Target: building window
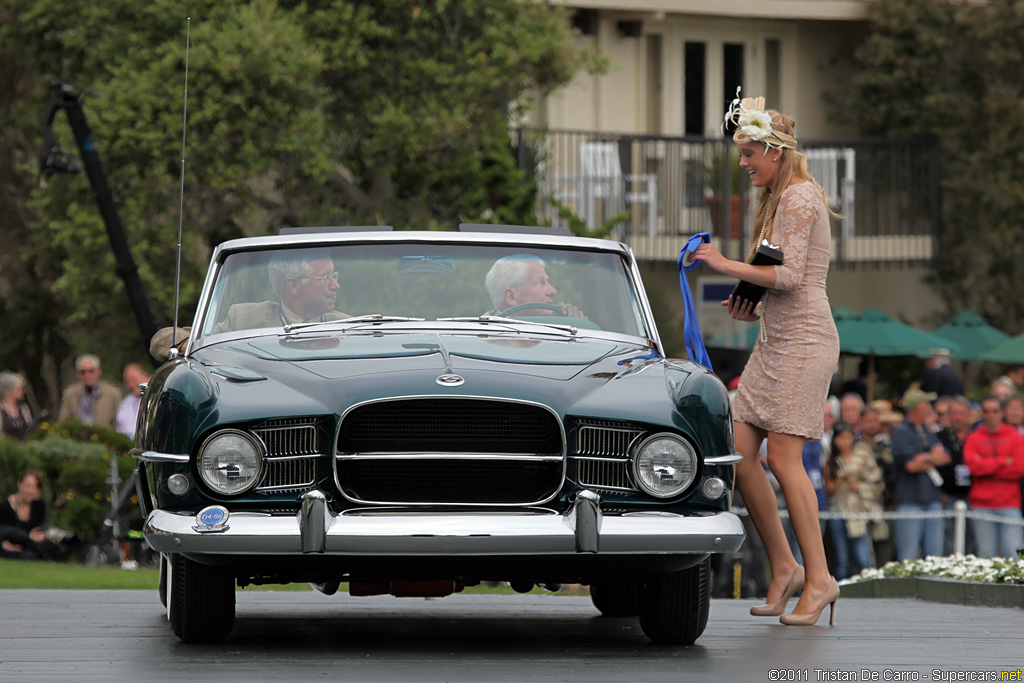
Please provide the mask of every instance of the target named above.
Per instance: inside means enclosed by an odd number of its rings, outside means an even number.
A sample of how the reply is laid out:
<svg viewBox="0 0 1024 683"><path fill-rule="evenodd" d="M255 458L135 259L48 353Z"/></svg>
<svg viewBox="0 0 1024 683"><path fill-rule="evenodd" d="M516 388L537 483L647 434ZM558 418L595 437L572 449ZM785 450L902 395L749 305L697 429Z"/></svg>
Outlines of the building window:
<svg viewBox="0 0 1024 683"><path fill-rule="evenodd" d="M765 91L766 105L770 108L781 110L780 94L781 86L780 82L781 44L778 39L766 39L765 44Z"/></svg>
<svg viewBox="0 0 1024 683"><path fill-rule="evenodd" d="M744 74L744 44L726 43L723 46L723 86L724 100L719 118L724 117L731 101L736 95L737 88L743 86Z"/></svg>
<svg viewBox="0 0 1024 683"><path fill-rule="evenodd" d="M689 135L703 136L705 132L705 86L706 64L706 44L702 42L685 42L684 47L684 134Z"/></svg>
<svg viewBox="0 0 1024 683"><path fill-rule="evenodd" d="M662 131L662 85L663 81L662 70L662 36L658 34L647 34L646 39L647 60L646 77L646 93L647 99L646 104L647 132L659 135Z"/></svg>

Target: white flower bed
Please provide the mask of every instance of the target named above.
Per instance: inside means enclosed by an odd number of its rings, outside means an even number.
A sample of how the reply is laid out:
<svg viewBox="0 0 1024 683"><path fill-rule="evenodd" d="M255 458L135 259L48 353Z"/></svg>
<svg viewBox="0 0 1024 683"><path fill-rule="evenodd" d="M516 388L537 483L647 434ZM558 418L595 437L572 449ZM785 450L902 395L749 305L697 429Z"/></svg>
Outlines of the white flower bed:
<svg viewBox="0 0 1024 683"><path fill-rule="evenodd" d="M948 557L929 556L923 559L889 563L878 569L869 569L840 583L845 584L874 579L918 577L945 578L962 581L996 583L1024 584L1024 560L1019 559L997 558L986 559L978 558L973 555L952 555Z"/></svg>

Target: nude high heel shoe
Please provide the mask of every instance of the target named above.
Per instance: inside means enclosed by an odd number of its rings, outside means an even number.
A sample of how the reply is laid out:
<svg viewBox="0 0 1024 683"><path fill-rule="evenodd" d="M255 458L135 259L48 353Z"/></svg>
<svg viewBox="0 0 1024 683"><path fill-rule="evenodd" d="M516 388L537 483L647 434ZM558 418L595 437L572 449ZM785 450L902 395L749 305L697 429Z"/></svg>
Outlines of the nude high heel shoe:
<svg viewBox="0 0 1024 683"><path fill-rule="evenodd" d="M840 594L840 590L836 581L833 577L824 599L820 607L815 611L804 615L786 614L780 617L780 623L787 625L815 625L820 617L822 612L826 606L830 606L830 620L829 625L832 626L834 622L834 613L836 603Z"/></svg>
<svg viewBox="0 0 1024 683"><path fill-rule="evenodd" d="M782 597L777 602L757 606L750 608L750 614L754 616L778 616L784 613L788 600L798 591L803 588L805 579L805 572L803 567L798 565L785 590Z"/></svg>

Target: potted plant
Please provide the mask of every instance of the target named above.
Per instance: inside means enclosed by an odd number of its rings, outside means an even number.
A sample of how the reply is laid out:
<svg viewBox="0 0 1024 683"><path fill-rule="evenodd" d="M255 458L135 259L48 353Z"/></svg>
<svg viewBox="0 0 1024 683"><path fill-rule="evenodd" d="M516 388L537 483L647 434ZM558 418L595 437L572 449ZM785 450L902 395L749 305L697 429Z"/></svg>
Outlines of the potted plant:
<svg viewBox="0 0 1024 683"><path fill-rule="evenodd" d="M706 202L709 210L715 236L724 236L722 216L725 210L725 203L729 201L729 210L730 222L728 236L732 239L740 239L742 234L742 217L746 210L745 183L743 173L738 164L739 160L738 154L732 144L716 147L710 156L705 168Z"/></svg>

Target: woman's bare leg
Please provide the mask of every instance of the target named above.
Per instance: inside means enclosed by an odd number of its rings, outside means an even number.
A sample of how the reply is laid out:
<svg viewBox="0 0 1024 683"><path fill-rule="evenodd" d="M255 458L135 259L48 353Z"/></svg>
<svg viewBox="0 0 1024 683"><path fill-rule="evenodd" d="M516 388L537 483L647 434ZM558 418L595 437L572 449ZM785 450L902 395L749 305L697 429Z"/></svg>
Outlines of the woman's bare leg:
<svg viewBox="0 0 1024 683"><path fill-rule="evenodd" d="M744 458L736 467L737 484L752 521L765 547L772 572L767 598L767 603L773 603L781 598L798 566L790 548L778 512L778 504L774 490L759 460L760 446L766 435L765 431L750 424L737 421L735 425L735 442L737 450Z"/></svg>
<svg viewBox="0 0 1024 683"><path fill-rule="evenodd" d="M782 487L793 528L803 557L805 570L805 588L793 614L807 614L819 608L832 581L827 565L819 521L817 497L803 464L802 453L805 441L804 437L782 434L768 433L768 460L769 466Z"/></svg>

